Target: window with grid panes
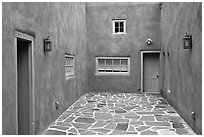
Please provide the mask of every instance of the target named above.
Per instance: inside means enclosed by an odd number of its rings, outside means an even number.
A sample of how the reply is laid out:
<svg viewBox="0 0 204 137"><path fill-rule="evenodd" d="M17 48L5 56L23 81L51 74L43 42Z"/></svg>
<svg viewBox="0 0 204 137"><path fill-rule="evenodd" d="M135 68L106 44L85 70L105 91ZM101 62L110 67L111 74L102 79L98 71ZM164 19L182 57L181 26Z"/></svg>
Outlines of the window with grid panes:
<svg viewBox="0 0 204 137"><path fill-rule="evenodd" d="M65 78L68 79L73 76L74 76L75 72L74 74L75 60L75 56L71 55L65 54Z"/></svg>
<svg viewBox="0 0 204 137"><path fill-rule="evenodd" d="M113 34L126 34L126 20L113 20L112 22Z"/></svg>
<svg viewBox="0 0 204 137"><path fill-rule="evenodd" d="M96 74L100 74L104 75L109 74L114 74L118 75L122 74L126 75L130 74L130 58L128 57L96 57Z"/></svg>

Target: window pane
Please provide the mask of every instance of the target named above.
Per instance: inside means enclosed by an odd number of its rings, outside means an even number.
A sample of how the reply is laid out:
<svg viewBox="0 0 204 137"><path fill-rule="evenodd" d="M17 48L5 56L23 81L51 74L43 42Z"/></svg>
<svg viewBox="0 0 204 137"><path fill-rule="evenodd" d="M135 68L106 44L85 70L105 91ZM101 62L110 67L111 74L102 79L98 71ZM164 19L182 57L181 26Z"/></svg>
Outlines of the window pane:
<svg viewBox="0 0 204 137"><path fill-rule="evenodd" d="M74 62L73 58L70 58L70 65L73 66Z"/></svg>
<svg viewBox="0 0 204 137"><path fill-rule="evenodd" d="M112 72L112 59L107 59L106 62L106 72Z"/></svg>
<svg viewBox="0 0 204 137"><path fill-rule="evenodd" d="M66 59L66 65L70 64L69 63L69 59L67 57Z"/></svg>
<svg viewBox="0 0 204 137"><path fill-rule="evenodd" d="M71 69L71 73L74 74L74 67L72 65Z"/></svg>
<svg viewBox="0 0 204 137"><path fill-rule="evenodd" d="M106 68L106 66L104 65L100 65L102 66L98 66L98 70L105 70Z"/></svg>
<svg viewBox="0 0 204 137"><path fill-rule="evenodd" d="M124 29L122 28L120 28L120 32L124 32Z"/></svg>
<svg viewBox="0 0 204 137"><path fill-rule="evenodd" d="M105 65L105 59L98 59L98 65Z"/></svg>
<svg viewBox="0 0 204 137"><path fill-rule="evenodd" d="M128 60L126 59L121 59L121 65L128 65Z"/></svg>
<svg viewBox="0 0 204 137"><path fill-rule="evenodd" d="M106 65L112 65L112 59L107 59L106 61Z"/></svg>
<svg viewBox="0 0 204 137"><path fill-rule="evenodd" d="M121 72L128 72L128 66L121 66Z"/></svg>
<svg viewBox="0 0 204 137"><path fill-rule="evenodd" d="M65 70L66 75L68 75L68 67L66 67Z"/></svg>
<svg viewBox="0 0 204 137"><path fill-rule="evenodd" d="M123 27L124 22L120 22L120 27L124 28Z"/></svg>
<svg viewBox="0 0 204 137"><path fill-rule="evenodd" d="M113 72L120 72L120 59L114 59L113 62Z"/></svg>
<svg viewBox="0 0 204 137"><path fill-rule="evenodd" d="M119 32L119 28L115 28L115 33L118 33Z"/></svg>
<svg viewBox="0 0 204 137"><path fill-rule="evenodd" d="M120 65L120 59L114 59L113 61L113 65Z"/></svg>
<svg viewBox="0 0 204 137"><path fill-rule="evenodd" d="M115 22L115 27L119 27L119 22Z"/></svg>

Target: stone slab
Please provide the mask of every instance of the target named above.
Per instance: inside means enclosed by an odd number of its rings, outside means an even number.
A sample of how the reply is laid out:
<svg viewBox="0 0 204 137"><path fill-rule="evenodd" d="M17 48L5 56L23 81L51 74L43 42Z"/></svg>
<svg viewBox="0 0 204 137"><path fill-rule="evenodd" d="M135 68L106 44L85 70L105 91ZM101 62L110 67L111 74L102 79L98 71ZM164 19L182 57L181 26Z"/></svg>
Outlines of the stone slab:
<svg viewBox="0 0 204 137"><path fill-rule="evenodd" d="M95 119L93 118L89 118L81 117L77 117L79 118L75 119L75 122L86 123L90 123L91 124L95 122Z"/></svg>
<svg viewBox="0 0 204 137"><path fill-rule="evenodd" d="M66 132L59 131L55 130L49 130L45 132L45 135L66 135Z"/></svg>
<svg viewBox="0 0 204 137"><path fill-rule="evenodd" d="M115 129L116 130L126 131L128 127L128 123L118 123Z"/></svg>
<svg viewBox="0 0 204 137"><path fill-rule="evenodd" d="M155 122L145 121L146 125L155 126L170 126L172 125L168 122Z"/></svg>
<svg viewBox="0 0 204 137"><path fill-rule="evenodd" d="M72 125L76 128L86 129L90 127L92 125L90 124L86 124L76 123L72 123Z"/></svg>
<svg viewBox="0 0 204 137"><path fill-rule="evenodd" d="M66 130L70 128L71 127L59 126L58 126L54 125L56 126L52 126L49 128L53 128L61 130Z"/></svg>
<svg viewBox="0 0 204 137"><path fill-rule="evenodd" d="M114 130L116 126L117 125L113 123L109 123L109 124L104 127L104 128L112 130Z"/></svg>
<svg viewBox="0 0 204 137"><path fill-rule="evenodd" d="M138 120L141 121L155 121L155 120L154 116L143 116Z"/></svg>
<svg viewBox="0 0 204 137"><path fill-rule="evenodd" d="M148 130L141 132L141 135L158 135L158 133L154 131Z"/></svg>
<svg viewBox="0 0 204 137"><path fill-rule="evenodd" d="M93 128L89 129L96 132L98 132L106 134L109 132L110 132L110 130L102 128L98 128L92 129Z"/></svg>

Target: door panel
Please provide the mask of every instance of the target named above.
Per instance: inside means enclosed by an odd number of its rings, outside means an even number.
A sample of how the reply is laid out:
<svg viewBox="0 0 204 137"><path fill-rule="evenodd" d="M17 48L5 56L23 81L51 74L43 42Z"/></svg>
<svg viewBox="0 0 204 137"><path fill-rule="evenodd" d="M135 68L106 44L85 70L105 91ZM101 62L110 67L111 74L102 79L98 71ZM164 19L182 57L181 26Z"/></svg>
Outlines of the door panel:
<svg viewBox="0 0 204 137"><path fill-rule="evenodd" d="M151 79L150 78L146 78L144 79L144 83L145 87L144 85L144 91L149 92L151 89Z"/></svg>
<svg viewBox="0 0 204 137"><path fill-rule="evenodd" d="M151 91L154 92L158 92L158 86L159 82L158 84L158 78L152 78L151 81Z"/></svg>
<svg viewBox="0 0 204 137"><path fill-rule="evenodd" d="M158 76L159 60L159 54L157 53L145 53L144 56L143 64L145 65L143 66L144 72L144 85L143 85L145 93L146 92L158 92L158 82L159 74Z"/></svg>
<svg viewBox="0 0 204 137"><path fill-rule="evenodd" d="M144 67L145 65L144 70L144 77L146 78L150 78L151 76L151 69L149 69L151 66L151 58L148 56L144 58L145 62L144 60Z"/></svg>

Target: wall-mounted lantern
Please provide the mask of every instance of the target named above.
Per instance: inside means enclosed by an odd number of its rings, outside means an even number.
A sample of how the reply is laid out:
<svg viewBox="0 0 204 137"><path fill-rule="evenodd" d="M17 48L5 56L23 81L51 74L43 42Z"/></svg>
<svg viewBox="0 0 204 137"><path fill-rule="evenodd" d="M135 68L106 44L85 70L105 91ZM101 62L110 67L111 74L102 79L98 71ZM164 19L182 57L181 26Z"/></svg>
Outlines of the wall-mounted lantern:
<svg viewBox="0 0 204 137"><path fill-rule="evenodd" d="M186 33L183 39L184 45L184 49L192 49L192 36Z"/></svg>
<svg viewBox="0 0 204 137"><path fill-rule="evenodd" d="M44 39L44 52L51 52L52 50L52 43L48 35L46 39Z"/></svg>
<svg viewBox="0 0 204 137"><path fill-rule="evenodd" d="M151 38L148 38L146 41L147 45L151 45L152 43L153 42Z"/></svg>

